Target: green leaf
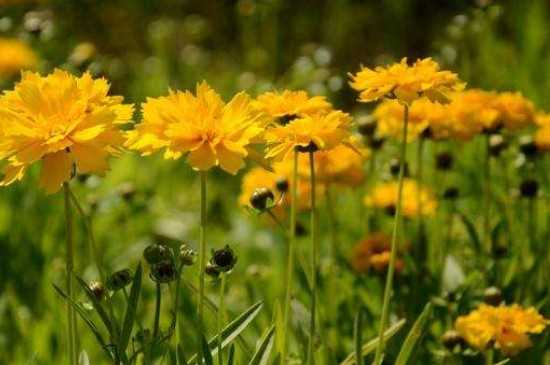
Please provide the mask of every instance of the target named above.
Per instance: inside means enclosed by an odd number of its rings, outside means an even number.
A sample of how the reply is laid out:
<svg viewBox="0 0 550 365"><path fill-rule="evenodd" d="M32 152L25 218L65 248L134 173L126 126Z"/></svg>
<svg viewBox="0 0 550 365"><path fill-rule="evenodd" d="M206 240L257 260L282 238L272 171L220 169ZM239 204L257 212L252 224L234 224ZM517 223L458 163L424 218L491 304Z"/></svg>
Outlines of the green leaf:
<svg viewBox="0 0 550 365"><path fill-rule="evenodd" d="M114 341L116 341L118 337L118 330L115 330L116 326L114 326L109 316L103 307L102 303L98 300L85 281L81 277L76 276L77 281L84 291L87 297L91 302L94 309L97 313Z"/></svg>
<svg viewBox="0 0 550 365"><path fill-rule="evenodd" d="M129 341L132 331L135 320L136 312L141 289L142 277L142 267L140 262L135 273L129 297L121 334L119 344L119 349L121 352L125 351L128 345Z"/></svg>
<svg viewBox="0 0 550 365"><path fill-rule="evenodd" d="M504 365L510 362L510 359L508 358L495 364L496 365Z"/></svg>
<svg viewBox="0 0 550 365"><path fill-rule="evenodd" d="M246 328L259 313L263 305L262 301L253 305L225 327L221 332L221 348L223 349L234 341ZM212 356L216 356L218 349L217 343L218 345L219 336L216 334L213 339L208 342L208 346L211 350ZM188 363L193 364L197 362L197 355L195 354Z"/></svg>
<svg viewBox="0 0 550 365"><path fill-rule="evenodd" d="M363 317L361 308L358 309L355 319L354 328L354 334L355 356L355 360L357 364L363 364L361 347L362 339L362 335Z"/></svg>
<svg viewBox="0 0 550 365"><path fill-rule="evenodd" d="M267 365L273 347L275 328L273 324L264 334L261 339L256 351L249 363L249 365Z"/></svg>
<svg viewBox="0 0 550 365"><path fill-rule="evenodd" d="M202 354L204 357L204 358L206 365L214 365L212 356L207 342L203 334L201 332L201 340Z"/></svg>
<svg viewBox="0 0 550 365"><path fill-rule="evenodd" d="M66 300L75 310L83 320L92 332L103 349L109 358L112 359L112 355L108 348L108 347L101 334L97 328L95 324L87 315L84 309L79 305L72 299L67 296L59 287L54 284L53 285L54 288L60 296Z"/></svg>
<svg viewBox="0 0 550 365"><path fill-rule="evenodd" d="M386 342L392 337L403 327L406 322L406 319L401 319L396 323L385 331L382 339ZM378 337L364 344L363 345L361 351L363 357L368 355L373 352L376 348L379 342ZM355 351L347 356L345 360L340 363L340 365L352 365L356 363Z"/></svg>
<svg viewBox="0 0 550 365"><path fill-rule="evenodd" d="M460 218L464 225L472 243L473 244L476 251L477 252L482 252L481 243L479 236L474 225L464 214L460 213L459 214Z"/></svg>
<svg viewBox="0 0 550 365"><path fill-rule="evenodd" d="M233 365L234 363L235 350L235 346L236 345L232 344L229 349L228 360L227 365Z"/></svg>
<svg viewBox="0 0 550 365"><path fill-rule="evenodd" d="M432 310L432 306L430 302L428 302L420 315L413 325L406 338L403 344L396 360L395 365L406 365L410 358L417 343L422 335L425 326L428 320L431 316Z"/></svg>

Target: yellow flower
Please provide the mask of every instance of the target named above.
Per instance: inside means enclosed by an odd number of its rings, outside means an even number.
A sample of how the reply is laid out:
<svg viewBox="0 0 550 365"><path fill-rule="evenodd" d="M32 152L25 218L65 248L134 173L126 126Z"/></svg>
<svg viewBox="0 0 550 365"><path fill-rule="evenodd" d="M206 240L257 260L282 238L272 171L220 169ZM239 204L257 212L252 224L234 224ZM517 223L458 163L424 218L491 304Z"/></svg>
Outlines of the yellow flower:
<svg viewBox="0 0 550 365"><path fill-rule="evenodd" d="M544 151L550 151L550 114L544 113L540 113L535 117L535 122L539 128L535 131L534 140L536 145L539 150Z"/></svg>
<svg viewBox="0 0 550 365"><path fill-rule="evenodd" d="M261 95L253 102L253 106L273 119L279 119L280 124L285 124L291 120L300 117L310 116L318 114L326 114L331 110L332 106L323 96L316 96L310 97L306 91L301 90L297 91L285 90L281 92L267 92Z"/></svg>
<svg viewBox="0 0 550 365"><path fill-rule="evenodd" d="M220 166L224 171L234 174L244 166L244 160L249 154L249 149L253 143L257 143L263 131L262 116L251 107L251 99L245 92L237 93L227 105L216 92L204 82L196 86L196 96L188 91L171 91L168 96L148 99L142 106L143 120L135 129L129 132L126 145L131 149L141 151L144 156L163 149L165 158L175 160L187 154L187 162L196 170L205 171L215 166Z"/></svg>
<svg viewBox="0 0 550 365"><path fill-rule="evenodd" d="M342 143L346 143L350 136L350 129L352 118L347 114L340 111L333 111L325 115L320 115L308 116L294 120L283 126L279 126L267 129L265 134L265 138L268 145L266 157L279 161L288 158L295 149L306 151L312 150L315 151L332 149Z"/></svg>
<svg viewBox="0 0 550 365"><path fill-rule="evenodd" d="M0 54L2 55L0 58L0 77L8 77L18 73L18 71L35 68L38 61L37 57L33 50L24 43L16 39L0 38Z"/></svg>
<svg viewBox="0 0 550 365"><path fill-rule="evenodd" d="M403 184L402 214L408 218L412 218L416 217L420 214L427 216L433 215L437 207L437 202L431 192L428 188L420 187L413 179L404 179ZM367 206L386 210L393 213L397 205L398 191L398 181L392 181L380 184L374 188L372 192L365 197L364 202ZM420 198L417 197L420 193Z"/></svg>
<svg viewBox="0 0 550 365"><path fill-rule="evenodd" d="M504 92L498 94L494 101L492 106L499 112L499 122L506 128L512 130L523 128L534 122L535 116L535 109L533 103L518 92L514 93L510 92Z"/></svg>
<svg viewBox="0 0 550 365"><path fill-rule="evenodd" d="M130 120L133 111L132 106L122 104L122 96L107 96L110 86L104 78L95 80L87 73L79 78L61 70L56 70L51 74L42 78L39 74L28 72L23 74L22 79L15 87L13 91L6 92L0 99L0 134L2 138L0 145L0 159L9 161L4 171L5 176L0 185L8 185L22 178L28 166L38 161L42 162L40 184L49 194L58 191L64 182L68 181L75 172L101 174L108 170L107 157L119 150L123 141L123 134L116 125Z"/></svg>
<svg viewBox="0 0 550 365"><path fill-rule="evenodd" d="M449 71L441 71L438 63L429 58L417 60L411 67L407 63L407 59L403 58L401 62L385 67L376 67L374 70L369 68L362 68L356 75L350 75L352 80L350 83L351 87L360 92L359 101L367 103L375 101L385 97L394 97L401 102L408 104L424 95L432 101L446 102L450 93L454 91L458 91L464 89L464 84L459 79L457 75Z"/></svg>
<svg viewBox="0 0 550 365"><path fill-rule="evenodd" d="M471 346L483 351L494 341L494 346L508 356L514 355L531 346L531 342L527 334L540 334L550 322L538 313L535 308L531 308L525 309L516 304L509 306L502 305L497 307L484 304L481 304L478 308L467 315L459 317L456 321L455 325L456 329L460 334Z"/></svg>
<svg viewBox="0 0 550 365"><path fill-rule="evenodd" d="M448 107L449 122L447 125L447 132L450 137L462 140L467 140L480 133L484 130L491 130L497 128L499 117L499 112L494 106L494 102L498 94L477 89L471 89L453 95L452 100Z"/></svg>

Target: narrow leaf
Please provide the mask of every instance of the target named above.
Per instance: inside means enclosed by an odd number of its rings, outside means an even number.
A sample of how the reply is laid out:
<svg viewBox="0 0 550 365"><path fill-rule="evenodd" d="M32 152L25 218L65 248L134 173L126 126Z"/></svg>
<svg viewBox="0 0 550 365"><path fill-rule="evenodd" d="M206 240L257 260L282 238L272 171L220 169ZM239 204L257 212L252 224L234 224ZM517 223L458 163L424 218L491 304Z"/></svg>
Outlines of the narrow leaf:
<svg viewBox="0 0 550 365"><path fill-rule="evenodd" d="M221 332L221 347L224 348L234 341L247 327L259 313L263 305L262 301L253 305L225 327ZM208 342L208 346L211 350L212 356L216 356L218 349L217 343L219 339L217 334L213 339ZM189 363L192 364L196 363L197 359L196 353L190 360Z"/></svg>
<svg viewBox="0 0 550 365"><path fill-rule="evenodd" d="M477 252L481 252L481 243L479 237L479 236L474 225L464 214L460 213L459 214L460 218L464 225L472 243Z"/></svg>
<svg viewBox="0 0 550 365"><path fill-rule="evenodd" d="M430 302L428 302L420 315L413 325L406 338L403 344L396 360L395 365L406 365L408 362L412 354L414 349L422 334L425 326L428 320L431 316L432 310L432 306Z"/></svg>
<svg viewBox="0 0 550 365"><path fill-rule="evenodd" d="M232 344L229 349L228 360L227 365L233 365L234 363L235 350L235 346L236 345Z"/></svg>
<svg viewBox="0 0 550 365"><path fill-rule="evenodd" d="M130 293L122 330L120 339L119 343L119 347L120 351L125 351L128 345L129 341L132 331L135 320L137 306L141 289L142 277L142 267L140 262L135 273Z"/></svg>
<svg viewBox="0 0 550 365"><path fill-rule="evenodd" d="M402 319L396 323L385 331L382 339L386 342L392 337L403 327L406 322L406 319ZM379 342L378 337L362 345L362 356L364 357L368 355L373 352L376 348ZM356 364L355 351L347 356L345 360L340 363L340 365L351 365Z"/></svg>
<svg viewBox="0 0 550 365"><path fill-rule="evenodd" d="M273 347L275 328L275 326L271 326L264 334L261 339L256 351L249 363L249 365L267 365Z"/></svg>
<svg viewBox="0 0 550 365"><path fill-rule="evenodd" d="M362 327L363 317L361 308L359 308L356 315L354 326L354 334L355 356L355 360L357 364L363 364L362 357L361 345L362 341Z"/></svg>
<svg viewBox="0 0 550 365"><path fill-rule="evenodd" d="M204 357L204 358L206 365L214 365L212 356L205 338L203 334L201 332L201 340L202 354Z"/></svg>
<svg viewBox="0 0 550 365"><path fill-rule="evenodd" d="M76 276L77 281L85 293L87 297L91 302L94 309L97 313L111 336L112 339L116 341L118 337L118 333L115 331L113 331L113 325L109 316L105 310L101 302L97 298L91 290L87 283L80 277Z"/></svg>
<svg viewBox="0 0 550 365"><path fill-rule="evenodd" d="M508 358L504 360L499 362L496 364L494 365L504 365L510 362L510 359Z"/></svg>

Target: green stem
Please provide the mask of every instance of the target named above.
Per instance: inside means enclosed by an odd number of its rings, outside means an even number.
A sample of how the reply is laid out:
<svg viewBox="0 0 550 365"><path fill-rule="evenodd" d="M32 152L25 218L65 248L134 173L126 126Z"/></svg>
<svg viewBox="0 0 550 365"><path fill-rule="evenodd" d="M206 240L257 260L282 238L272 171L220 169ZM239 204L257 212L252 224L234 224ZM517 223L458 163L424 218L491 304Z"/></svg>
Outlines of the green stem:
<svg viewBox="0 0 550 365"><path fill-rule="evenodd" d="M161 288L161 284L157 282L156 285L156 299L155 312L153 328L153 341L156 341L159 333L160 319L161 299L162 293Z"/></svg>
<svg viewBox="0 0 550 365"><path fill-rule="evenodd" d="M217 318L218 342L218 361L219 365L223 365L222 339L222 333L221 333L225 319L225 301L224 301L226 281L226 274L221 272L221 281L219 297L219 306Z"/></svg>
<svg viewBox="0 0 550 365"><path fill-rule="evenodd" d="M391 247L391 252L386 281L383 299L382 315L380 323L378 342L374 363L374 365L380 365L383 357L384 345L384 332L388 320L390 300L395 266L397 246L398 229L401 218L403 183L404 169L406 154L408 121L409 109L408 105L404 105L404 110L402 136L400 152L400 164L398 180L398 192L396 208L394 216Z"/></svg>
<svg viewBox="0 0 550 365"><path fill-rule="evenodd" d="M68 182L63 183L64 197L66 232L66 286L67 294L70 299L70 302L74 302L73 274L74 258L73 227L73 221L71 205L71 194ZM76 332L76 318L74 310L71 304L67 302L68 334L68 339L69 363L73 365L77 365L77 359L76 340L75 336Z"/></svg>
<svg viewBox="0 0 550 365"><path fill-rule="evenodd" d="M494 350L492 349L486 350L485 357L486 362L485 360L486 365L493 365L494 363Z"/></svg>
<svg viewBox="0 0 550 365"><path fill-rule="evenodd" d="M206 257L206 178L206 172L201 170L200 174L201 178L200 186L200 237L199 260L199 268L200 272L199 277L199 292L198 313L198 317L200 330L204 335L205 328L203 314L204 316L205 277ZM199 360L199 364L202 364L204 355L203 353Z"/></svg>
<svg viewBox="0 0 550 365"><path fill-rule="evenodd" d="M492 251L492 247L490 240L490 219L491 197L491 166L490 143L490 136L488 133L485 137L485 149L484 174L485 172L484 181L484 202L483 221L484 243L488 254L491 255Z"/></svg>
<svg viewBox="0 0 550 365"><path fill-rule="evenodd" d="M418 256L417 257L418 260L425 260L426 250L427 245L424 238L424 223L422 205L421 192L423 181L423 163L424 139L421 135L418 140L417 151L417 186L416 197L418 210L417 233Z"/></svg>
<svg viewBox="0 0 550 365"><path fill-rule="evenodd" d="M367 183L367 190L369 190L372 184L374 175L376 170L376 151L372 151L369 161L369 166L368 175L366 179ZM366 210L366 214L365 214L367 234L369 234L373 230L372 223L373 218L371 214L372 209L371 209L364 204L361 204L364 208Z"/></svg>
<svg viewBox="0 0 550 365"><path fill-rule="evenodd" d="M338 239L338 223L336 217L333 196L331 192L331 186L327 184L325 191L325 197L328 216L328 223L331 236L330 251L330 263L328 275L329 288L330 292L328 294L329 304L328 302L329 311L333 316L332 320L334 327L334 339L333 337L335 348L332 349L338 352L341 348L341 336L339 336L339 323L338 302L337 297L333 295L338 289Z"/></svg>
<svg viewBox="0 0 550 365"><path fill-rule="evenodd" d="M183 266L184 265L180 264L177 273L177 277L175 287L174 311L174 317L176 336L176 347L175 351L176 359L176 364L178 365L182 363L182 359L180 357L180 344L181 340L180 336L181 326L179 312L179 299L181 282L181 278Z"/></svg>
<svg viewBox="0 0 550 365"><path fill-rule="evenodd" d="M284 309L284 320L282 332L283 334L282 338L281 363L282 365L286 364L287 350L288 347L287 340L290 336L289 328L290 314L290 305L292 293L292 279L294 268L294 249L296 237L296 215L297 201L298 157L298 153L296 150L294 153L293 170L291 184L291 198L290 221L290 226L288 252L286 274L286 289Z"/></svg>
<svg viewBox="0 0 550 365"><path fill-rule="evenodd" d="M311 300L309 337L308 354L308 364L315 365L314 350L315 335L316 329L317 299L317 269L318 263L317 224L316 193L316 185L314 153L310 151L309 154L310 176L310 196L311 212L310 216L311 242Z"/></svg>

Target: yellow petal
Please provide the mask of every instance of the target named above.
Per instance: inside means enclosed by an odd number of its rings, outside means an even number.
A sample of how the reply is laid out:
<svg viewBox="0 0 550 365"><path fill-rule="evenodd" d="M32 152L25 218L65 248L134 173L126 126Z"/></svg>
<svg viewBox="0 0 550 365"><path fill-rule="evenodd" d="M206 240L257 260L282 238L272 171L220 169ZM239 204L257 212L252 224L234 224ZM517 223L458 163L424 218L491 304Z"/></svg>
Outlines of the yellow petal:
<svg viewBox="0 0 550 365"><path fill-rule="evenodd" d="M60 151L55 153L49 154L43 157L42 168L40 178L40 186L49 194L55 193L61 188L62 184L70 179L73 168L73 162L70 154L64 151Z"/></svg>
<svg viewBox="0 0 550 365"><path fill-rule="evenodd" d="M76 144L72 146L71 151L74 156L77 167L79 172L84 173L92 173L101 174L108 170L109 167L107 161L108 153L101 149L90 145L82 144Z"/></svg>
<svg viewBox="0 0 550 365"><path fill-rule="evenodd" d="M244 166L244 162L243 155L232 151L220 144L217 146L216 151L218 157L219 163L222 169L232 174L236 174L238 170Z"/></svg>
<svg viewBox="0 0 550 365"><path fill-rule="evenodd" d="M216 165L216 156L214 151L209 143L203 143L199 148L189 153L187 160L190 165L194 168L198 170L205 171L211 168Z"/></svg>

